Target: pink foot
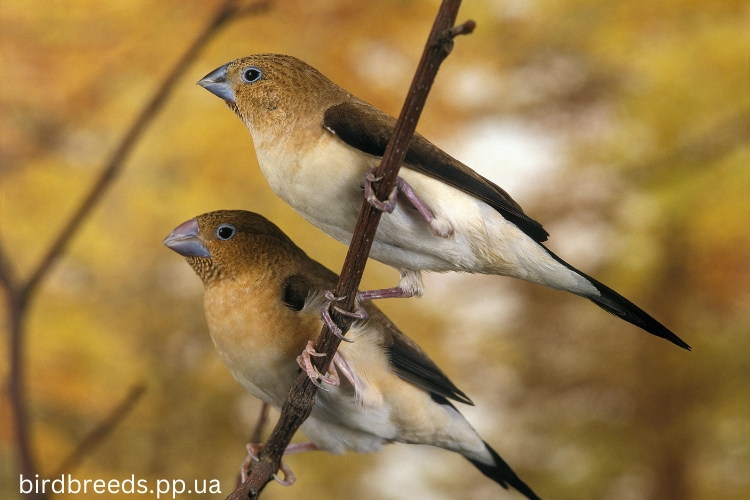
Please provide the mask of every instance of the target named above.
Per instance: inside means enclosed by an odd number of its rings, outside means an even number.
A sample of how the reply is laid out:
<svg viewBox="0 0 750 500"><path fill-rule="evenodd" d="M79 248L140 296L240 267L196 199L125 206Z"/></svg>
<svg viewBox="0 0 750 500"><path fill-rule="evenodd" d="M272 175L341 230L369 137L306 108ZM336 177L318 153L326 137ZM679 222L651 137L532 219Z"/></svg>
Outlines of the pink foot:
<svg viewBox="0 0 750 500"><path fill-rule="evenodd" d="M301 355L296 358L298 364L306 373L313 383L320 389L328 391L320 382L330 385L337 386L341 383L334 363L329 364L328 375L322 375L312 363L310 358L311 356L320 357L326 356L324 353L317 353L314 348L313 340L309 340Z"/></svg>
<svg viewBox="0 0 750 500"><path fill-rule="evenodd" d="M249 468L252 461L258 461L258 454L262 448L262 444L254 443L247 443L246 446L247 451L247 455L245 459L241 465L241 483L244 483L247 479L247 471Z"/></svg>
<svg viewBox="0 0 750 500"><path fill-rule="evenodd" d="M444 220L435 218L433 211L421 200L411 186L403 179L399 177L396 184L398 189L409 201L412 205L428 223L433 233L438 236L444 238L450 237L453 233L453 227L449 222Z"/></svg>
<svg viewBox="0 0 750 500"><path fill-rule="evenodd" d="M241 467L241 480L243 484L247 479L247 470L253 460L258 461L257 455L264 445L256 443L247 443L246 447L248 454ZM279 469L283 474L283 480L276 473L272 476L278 483L284 486L291 486L297 480L289 466L281 459ZM283 454L288 455L308 451L313 451L318 450L317 446L312 442L305 442L301 443L295 443L288 445Z"/></svg>
<svg viewBox="0 0 750 500"><path fill-rule="evenodd" d="M329 310L332 304L341 300L343 300L343 297L335 297L331 291L325 291L324 294L326 301L321 311L321 317L326 325L340 340L351 343L353 340L345 337L340 329L331 318ZM343 315L357 319L366 319L368 316L364 309L357 305L357 312L352 313L335 306L336 311Z"/></svg>
<svg viewBox="0 0 750 500"><path fill-rule="evenodd" d="M365 199L374 207L379 210L388 213L392 213L395 208L398 191L398 186L396 185L389 196L387 202L382 202L376 197L372 188L372 183L380 180L383 178L376 178L374 175L375 168L373 168L365 175L364 190Z"/></svg>
<svg viewBox="0 0 750 500"><path fill-rule="evenodd" d="M362 292L358 292L356 298L358 302L362 302L386 298L408 298L414 296L416 293L407 291L399 287L394 287L385 289L371 290Z"/></svg>
<svg viewBox="0 0 750 500"><path fill-rule="evenodd" d="M453 227L448 221L436 218L433 212L427 204L422 201L411 186L402 178L398 176L396 184L387 201L383 202L377 199L372 188L372 183L382 179L374 177L374 167L365 175L364 188L365 199L375 208L388 213L392 213L395 208L398 192L400 191L420 214L428 224L435 235L444 238L450 237L453 233Z"/></svg>
<svg viewBox="0 0 750 500"><path fill-rule="evenodd" d="M283 486L289 486L293 485L296 480L296 478L292 471L286 463L281 459L279 466L279 470L283 473L284 477L282 480L277 474L273 474L272 476L277 482Z"/></svg>

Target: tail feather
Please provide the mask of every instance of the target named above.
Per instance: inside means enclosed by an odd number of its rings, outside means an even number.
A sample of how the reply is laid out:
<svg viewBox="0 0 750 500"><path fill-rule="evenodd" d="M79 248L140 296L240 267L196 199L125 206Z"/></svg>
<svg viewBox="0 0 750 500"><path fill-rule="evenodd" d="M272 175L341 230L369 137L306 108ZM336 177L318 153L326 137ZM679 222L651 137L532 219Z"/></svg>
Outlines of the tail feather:
<svg viewBox="0 0 750 500"><path fill-rule="evenodd" d="M492 456L495 463L491 465L472 459L467 459L486 476L496 482L501 486L506 489L510 486L517 490L530 500L542 500L532 490L532 489L523 482L503 459L485 442L485 446Z"/></svg>
<svg viewBox="0 0 750 500"><path fill-rule="evenodd" d="M627 299L605 285L591 278L587 277L601 294L599 297L587 297L594 303L608 312L621 318L633 324L654 335L665 339L686 350L691 350L690 346L676 335L651 316Z"/></svg>
<svg viewBox="0 0 750 500"><path fill-rule="evenodd" d="M561 264L588 280L599 292L601 296L584 296L606 311L656 336L663 338L684 349L691 350L689 345L647 313L627 299L610 288L569 265L544 246L544 248L551 256Z"/></svg>

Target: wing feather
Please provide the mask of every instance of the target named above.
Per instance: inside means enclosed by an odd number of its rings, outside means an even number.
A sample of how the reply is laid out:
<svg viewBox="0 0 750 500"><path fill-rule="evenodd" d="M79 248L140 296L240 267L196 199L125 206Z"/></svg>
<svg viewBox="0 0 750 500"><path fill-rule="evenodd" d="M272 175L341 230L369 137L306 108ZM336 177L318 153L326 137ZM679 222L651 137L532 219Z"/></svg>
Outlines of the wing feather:
<svg viewBox="0 0 750 500"><path fill-rule="evenodd" d="M537 242L544 242L549 234L540 224L526 215L518 204L501 188L435 146L419 134L415 132L406 155L404 167L416 171L445 183L485 202ZM396 123L394 118L363 101L353 97L329 108L324 112L323 126L349 145L372 156L382 157Z"/></svg>

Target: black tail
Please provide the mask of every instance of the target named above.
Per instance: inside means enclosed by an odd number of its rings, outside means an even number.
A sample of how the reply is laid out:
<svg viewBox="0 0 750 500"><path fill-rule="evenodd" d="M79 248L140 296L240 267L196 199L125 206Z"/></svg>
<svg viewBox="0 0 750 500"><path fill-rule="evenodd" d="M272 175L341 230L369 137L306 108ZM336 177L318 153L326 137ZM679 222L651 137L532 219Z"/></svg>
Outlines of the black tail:
<svg viewBox="0 0 750 500"><path fill-rule="evenodd" d="M574 268L561 259L548 249L544 247L553 258L563 265L591 282L600 293L600 296L585 296L591 301L608 312L656 336L663 338L684 349L691 350L690 346L651 316L627 299L605 285Z"/></svg>
<svg viewBox="0 0 750 500"><path fill-rule="evenodd" d="M541 500L515 473L505 461L485 442L486 447L493 457L495 464L490 465L470 459L468 460L480 470L483 474L499 484L506 489L511 486L520 492L530 500Z"/></svg>

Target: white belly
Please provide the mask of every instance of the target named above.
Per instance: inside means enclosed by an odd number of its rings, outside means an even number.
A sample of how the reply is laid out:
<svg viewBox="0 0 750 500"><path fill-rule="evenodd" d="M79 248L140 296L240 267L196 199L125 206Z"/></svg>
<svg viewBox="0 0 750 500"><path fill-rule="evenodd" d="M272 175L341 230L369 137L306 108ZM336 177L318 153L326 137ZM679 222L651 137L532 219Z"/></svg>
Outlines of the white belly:
<svg viewBox="0 0 750 500"><path fill-rule="evenodd" d="M435 216L448 221L454 229L454 234L447 238L435 235L426 222L404 197L400 195L395 212L382 216L370 257L400 270L451 271L505 275L585 295L598 293L590 283L552 258L542 247L484 202L446 184L407 168L402 168L399 175L411 185L416 193L432 210ZM362 183L366 172L377 164L377 159L355 150L331 134L322 134L316 142L309 143L304 154L282 154L282 148L265 144L258 152L260 166L274 192L311 223L344 244L350 243L363 198Z"/></svg>

